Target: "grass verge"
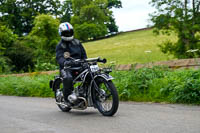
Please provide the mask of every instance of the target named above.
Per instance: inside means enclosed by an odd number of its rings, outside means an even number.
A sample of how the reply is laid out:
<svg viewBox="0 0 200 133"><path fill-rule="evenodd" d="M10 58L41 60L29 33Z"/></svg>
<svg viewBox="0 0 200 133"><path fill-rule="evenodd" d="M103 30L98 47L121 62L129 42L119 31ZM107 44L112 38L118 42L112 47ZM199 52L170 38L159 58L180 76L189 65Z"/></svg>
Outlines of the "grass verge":
<svg viewBox="0 0 200 133"><path fill-rule="evenodd" d="M120 100L125 101L151 102L162 102L175 103L196 104L200 104L200 70L171 70L167 68L155 67L151 69L149 68L143 68L138 70L126 71L115 71L110 74L115 78L114 83L117 89L119 94ZM53 97L53 93L49 86L49 81L54 78L54 74L52 75L38 75L19 77L10 76L8 77L0 77L0 94L7 95L25 96L38 97Z"/></svg>

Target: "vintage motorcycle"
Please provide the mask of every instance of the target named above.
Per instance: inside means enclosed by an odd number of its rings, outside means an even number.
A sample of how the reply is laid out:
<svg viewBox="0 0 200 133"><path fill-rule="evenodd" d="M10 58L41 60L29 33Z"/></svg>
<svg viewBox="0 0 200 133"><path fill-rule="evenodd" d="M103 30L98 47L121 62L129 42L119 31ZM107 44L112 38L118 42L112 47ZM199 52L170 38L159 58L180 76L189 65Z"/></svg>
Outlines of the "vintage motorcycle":
<svg viewBox="0 0 200 133"><path fill-rule="evenodd" d="M64 101L63 93L62 89L63 89L62 81L63 82L61 75L57 76L55 76L54 80L50 80L50 88L52 88L54 92L55 96L56 103L60 109L64 112L68 112L72 109L84 110L88 107L92 107L97 108L102 115L107 116L112 116L117 112L119 104L118 93L112 81L114 78L108 73L112 72L112 68L102 68L100 69L97 63L99 62L103 63L107 63L106 59L96 58L90 58L92 59L80 60L75 60L78 61L82 64L81 67L63 68L66 69L71 69L74 78L73 83L74 88L73 93L74 95L68 98L71 104L69 104Z"/></svg>

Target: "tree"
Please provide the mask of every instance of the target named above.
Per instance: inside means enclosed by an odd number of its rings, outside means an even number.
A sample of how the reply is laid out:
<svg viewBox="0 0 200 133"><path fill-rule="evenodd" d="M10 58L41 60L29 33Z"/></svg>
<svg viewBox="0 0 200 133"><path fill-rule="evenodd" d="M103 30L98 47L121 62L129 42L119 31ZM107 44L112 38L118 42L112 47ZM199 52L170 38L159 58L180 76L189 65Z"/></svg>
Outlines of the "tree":
<svg viewBox="0 0 200 133"><path fill-rule="evenodd" d="M120 0L108 0L108 4L107 8L108 8L110 12L110 13L106 15L109 16L109 22L106 24L108 28L109 32L109 33L118 32L118 26L116 24L115 19L113 15L113 12L109 9L115 8L122 8L122 4Z"/></svg>
<svg viewBox="0 0 200 133"><path fill-rule="evenodd" d="M37 49L43 50L50 54L55 53L55 48L60 38L58 34L58 30L59 24L60 23L58 19L53 18L53 16L49 15L41 14L36 17L33 24L34 24L34 26L32 30L28 36L27 38L28 38L34 42L31 46Z"/></svg>
<svg viewBox="0 0 200 133"><path fill-rule="evenodd" d="M21 36L24 34L28 34L31 30L33 26L33 21L36 16L43 13L46 14L48 13L58 17L61 13L60 9L61 5L59 0L1 0L0 3L0 20L17 34L20 36Z"/></svg>
<svg viewBox="0 0 200 133"><path fill-rule="evenodd" d="M76 28L75 36L81 40L86 41L89 39L96 39L101 36L103 36L107 33L107 29L105 25L97 25L92 23L88 24L89 23L84 23L82 24Z"/></svg>
<svg viewBox="0 0 200 133"><path fill-rule="evenodd" d="M107 4L107 0L93 0L95 1L87 0L72 0L73 13L74 15L71 20L71 22L74 26L75 30L75 35L78 39L85 40L83 41L90 39L96 39L100 37L105 36L107 33L107 27L103 25L108 22L108 18L106 15L107 11L108 13ZM98 27L102 26L101 27L101 28ZM83 34L88 34L86 35ZM85 37L80 37L83 36Z"/></svg>
<svg viewBox="0 0 200 133"><path fill-rule="evenodd" d="M12 62L9 58L5 56L6 50L11 47L12 47L13 43L17 40L18 36L15 34L13 34L12 30L11 30L5 26L0 24L0 73L5 72L10 72L11 68L12 68L11 63Z"/></svg>
<svg viewBox="0 0 200 133"><path fill-rule="evenodd" d="M16 71L18 72L22 71L27 72L30 70L33 70L34 66L34 53L33 49L30 48L24 45L22 45L20 41L15 41L13 45L6 50L5 56L9 58L12 61L9 63L13 65L12 70L12 71Z"/></svg>
<svg viewBox="0 0 200 133"><path fill-rule="evenodd" d="M33 64L34 64L33 60L34 56L33 54L33 50L29 48L26 46L22 45L20 41L18 41L18 36L15 34L8 28L6 26L0 25L0 73L4 72L8 72L12 70L11 69L14 71L19 71L23 70L24 71L28 71L29 68L33 68Z"/></svg>
<svg viewBox="0 0 200 133"><path fill-rule="evenodd" d="M114 7L115 8L122 8L122 5L121 0L108 0L108 8L110 9Z"/></svg>
<svg viewBox="0 0 200 133"><path fill-rule="evenodd" d="M61 15L59 16L61 23L64 22L70 22L71 21L71 17L73 13L72 10L72 4L71 0L65 0L62 4L61 11Z"/></svg>
<svg viewBox="0 0 200 133"><path fill-rule="evenodd" d="M170 41L166 41L163 45L160 45L162 51L165 53L173 54L175 57L180 58L187 58L194 57L194 54L192 53L187 52L188 50L195 49L200 49L200 40L199 36L200 26L200 0L192 0L191 2L188 0L152 0L151 2L152 6L156 7L157 11L156 11L152 14L151 15L151 19L154 24L155 30L153 30L157 33L161 33L169 35L173 32L175 32L176 33L178 37L178 41L174 43ZM196 54L196 55L200 56L200 52L199 50Z"/></svg>
<svg viewBox="0 0 200 133"><path fill-rule="evenodd" d="M11 30L5 26L1 25L0 26L0 53L1 51L0 55L3 55L5 50L10 47L11 47L13 43L17 40L18 36L15 34L13 34L12 30Z"/></svg>

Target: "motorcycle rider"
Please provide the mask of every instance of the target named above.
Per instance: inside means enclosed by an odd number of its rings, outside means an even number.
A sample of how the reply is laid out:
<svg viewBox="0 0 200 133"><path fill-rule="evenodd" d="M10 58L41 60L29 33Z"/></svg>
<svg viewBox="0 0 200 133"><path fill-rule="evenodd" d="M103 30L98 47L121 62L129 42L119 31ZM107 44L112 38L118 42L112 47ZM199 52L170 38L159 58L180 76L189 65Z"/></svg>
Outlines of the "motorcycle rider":
<svg viewBox="0 0 200 133"><path fill-rule="evenodd" d="M56 47L56 59L60 67L60 72L63 79L63 93L65 102L69 103L68 96L70 95L74 95L72 94L73 88L73 78L72 71L69 69L66 68L71 67L76 67L81 66L81 64L73 59L86 59L87 57L85 50L81 43L78 39L74 39L74 32L73 27L70 23L66 22L59 24L59 28L58 30L61 37L61 41L59 43ZM65 67L66 69L63 68Z"/></svg>

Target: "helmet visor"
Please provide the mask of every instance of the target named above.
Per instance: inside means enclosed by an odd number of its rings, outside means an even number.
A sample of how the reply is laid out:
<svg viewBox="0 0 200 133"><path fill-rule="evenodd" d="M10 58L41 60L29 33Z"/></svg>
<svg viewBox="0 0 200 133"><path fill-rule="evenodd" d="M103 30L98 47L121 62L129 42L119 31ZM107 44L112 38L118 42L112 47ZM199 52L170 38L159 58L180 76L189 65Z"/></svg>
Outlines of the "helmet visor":
<svg viewBox="0 0 200 133"><path fill-rule="evenodd" d="M65 31L64 30L61 34L61 36L68 37L72 37L74 33L73 29Z"/></svg>

